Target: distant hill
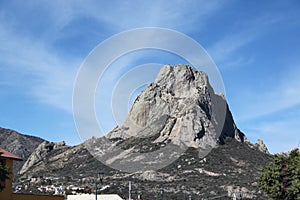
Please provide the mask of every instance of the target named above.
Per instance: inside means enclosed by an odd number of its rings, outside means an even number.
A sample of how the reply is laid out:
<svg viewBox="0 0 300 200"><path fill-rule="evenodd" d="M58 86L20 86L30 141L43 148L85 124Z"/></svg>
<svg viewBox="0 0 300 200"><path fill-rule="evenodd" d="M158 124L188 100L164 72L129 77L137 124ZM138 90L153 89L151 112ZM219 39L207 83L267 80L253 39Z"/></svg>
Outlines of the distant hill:
<svg viewBox="0 0 300 200"><path fill-rule="evenodd" d="M3 148L16 155L23 159L23 161L14 163L14 174L18 174L17 173L21 168L31 154L37 147L37 146L45 140L41 138L33 136L25 135L17 132L13 130L2 128L0 126L0 147Z"/></svg>

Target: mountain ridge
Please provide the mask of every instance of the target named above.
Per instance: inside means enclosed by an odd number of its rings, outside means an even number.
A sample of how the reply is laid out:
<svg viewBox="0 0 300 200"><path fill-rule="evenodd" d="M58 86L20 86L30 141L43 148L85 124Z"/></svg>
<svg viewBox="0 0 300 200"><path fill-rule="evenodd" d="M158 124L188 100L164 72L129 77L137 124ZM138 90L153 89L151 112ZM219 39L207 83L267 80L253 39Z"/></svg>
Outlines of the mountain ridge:
<svg viewBox="0 0 300 200"><path fill-rule="evenodd" d="M64 142L56 143L45 141L39 144L31 154L21 170L20 178L45 176L56 177L55 181L61 184L75 184L93 188L94 174L100 170L105 173L107 189L105 193L117 193L125 196L127 192L127 183L131 180L134 191L142 190L144 199L153 199L153 194L159 191L158 185L164 188L166 197L173 199L184 199L188 193L197 199L223 195L225 199L232 199L234 193L240 193L244 199L267 199L265 195L258 190L257 180L259 173L258 169L272 159L261 140L256 144L251 144L246 137L237 127L224 96L215 94L206 74L186 65L178 65L174 66L166 65L160 72L154 83L148 85L144 91L137 97L124 123L116 127L107 136L100 138L92 138L77 146L67 146ZM156 166L151 166L151 160L165 161ZM170 159L169 155L174 156L171 160L163 160L156 155L161 155ZM145 157L149 154L153 157ZM102 157L106 152L106 157ZM18 182L14 184L22 184Z"/></svg>
<svg viewBox="0 0 300 200"><path fill-rule="evenodd" d="M39 137L23 134L20 133L16 131L9 129L0 127L0 147L3 148L16 155L23 159L23 161L17 162L15 162L14 167L14 174L17 174L21 168L31 154L37 147L37 146L45 140Z"/></svg>

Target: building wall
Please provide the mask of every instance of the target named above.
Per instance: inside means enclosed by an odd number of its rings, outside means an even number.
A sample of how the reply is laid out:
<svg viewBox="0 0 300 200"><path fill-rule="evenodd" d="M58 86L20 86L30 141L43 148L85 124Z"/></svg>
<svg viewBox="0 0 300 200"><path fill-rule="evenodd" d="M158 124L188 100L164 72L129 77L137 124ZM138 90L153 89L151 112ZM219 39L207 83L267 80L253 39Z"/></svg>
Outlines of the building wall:
<svg viewBox="0 0 300 200"><path fill-rule="evenodd" d="M64 196L58 195L43 195L29 194L25 194L13 193L12 196L12 200L64 200Z"/></svg>
<svg viewBox="0 0 300 200"><path fill-rule="evenodd" d="M9 200L11 199L12 191L12 174L13 164L13 160L7 159L2 159L4 160L4 164L9 167L11 172L9 176L9 180L8 178L5 182L5 187L3 191L1 192L0 193L0 200Z"/></svg>
<svg viewBox="0 0 300 200"><path fill-rule="evenodd" d="M79 194L75 195L69 195L67 196L67 200L95 200L95 194ZM98 198L96 199L101 200L123 200L119 195L115 194L102 194L97 196Z"/></svg>
<svg viewBox="0 0 300 200"><path fill-rule="evenodd" d="M22 194L12 193L12 176L13 164L13 160L9 159L4 159L4 164L10 168L11 172L8 179L5 182L5 187L3 191L1 192L0 193L0 200L64 200L64 196L45 195L27 194Z"/></svg>

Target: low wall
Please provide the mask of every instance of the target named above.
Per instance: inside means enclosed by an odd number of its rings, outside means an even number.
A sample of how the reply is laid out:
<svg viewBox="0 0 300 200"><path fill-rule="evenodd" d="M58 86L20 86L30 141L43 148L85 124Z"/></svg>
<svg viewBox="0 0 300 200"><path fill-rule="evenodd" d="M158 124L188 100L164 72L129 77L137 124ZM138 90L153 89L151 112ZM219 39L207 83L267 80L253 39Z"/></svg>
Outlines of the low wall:
<svg viewBox="0 0 300 200"><path fill-rule="evenodd" d="M67 196L67 200L95 200L95 194L80 194L76 195L69 195ZM123 200L119 195L113 194L102 194L97 196L98 198L96 199L101 200Z"/></svg>
<svg viewBox="0 0 300 200"><path fill-rule="evenodd" d="M64 196L58 195L45 195L29 194L25 194L13 193L12 196L12 200L64 200Z"/></svg>

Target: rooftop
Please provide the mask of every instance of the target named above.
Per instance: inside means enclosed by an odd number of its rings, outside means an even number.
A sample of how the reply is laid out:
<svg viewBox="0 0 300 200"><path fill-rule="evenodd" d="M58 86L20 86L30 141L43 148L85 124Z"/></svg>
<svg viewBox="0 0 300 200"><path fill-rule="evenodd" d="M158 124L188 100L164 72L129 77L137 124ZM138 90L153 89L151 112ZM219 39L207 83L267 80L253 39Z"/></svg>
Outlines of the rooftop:
<svg viewBox="0 0 300 200"><path fill-rule="evenodd" d="M14 160L22 161L23 160L19 157L11 153L4 149L0 148L0 152L2 153L0 156L0 157Z"/></svg>

